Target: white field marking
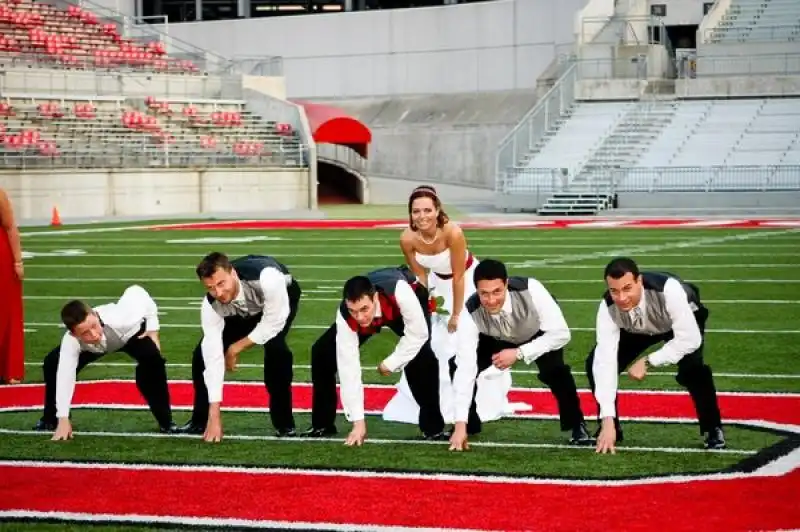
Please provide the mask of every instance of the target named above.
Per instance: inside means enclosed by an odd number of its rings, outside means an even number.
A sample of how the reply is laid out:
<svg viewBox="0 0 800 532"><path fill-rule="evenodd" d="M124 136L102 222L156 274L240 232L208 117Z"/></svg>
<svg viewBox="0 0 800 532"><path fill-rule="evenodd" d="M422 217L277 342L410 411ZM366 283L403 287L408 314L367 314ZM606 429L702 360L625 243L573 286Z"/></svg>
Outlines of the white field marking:
<svg viewBox="0 0 800 532"><path fill-rule="evenodd" d="M717 391L718 396L768 398L800 398L800 393L784 392L735 392ZM619 391L619 395L686 395L687 391L681 390L630 390L624 389ZM113 378L115 379L102 379L80 380L78 384L135 384L135 380L129 379ZM228 381L224 385L238 387L252 387L263 388L263 382L249 381ZM511 387L512 391L526 392L549 393L549 388L537 388ZM364 389L395 389L397 385L391 384L364 384ZM15 389L36 387L43 388L44 383L22 383L14 386ZM184 379L169 379L168 383L181 384L192 384L192 380ZM312 382L296 382L291 385L297 387L312 388ZM579 392L591 393L591 389L577 388ZM676 418L663 418L667 420ZM661 419L659 418L646 418L650 419Z"/></svg>
<svg viewBox="0 0 800 532"><path fill-rule="evenodd" d="M800 304L800 300L751 299L740 300L730 299L704 299L703 304L785 304L789 305ZM71 299L98 300L115 300L120 296L82 296L66 295L62 296L42 295L26 295L23 299L32 300L52 300L65 301ZM167 301L184 301L193 307L198 306L202 303L202 297L190 297L161 296L154 298L158 301L162 300ZM599 299L570 298L566 299L559 298L559 303L587 303L598 304ZM302 293L317 293L321 294L336 293L340 293L340 289L331 288L309 289L304 288ZM311 301L323 301L330 302L341 301L341 298L329 298L303 297L303 299ZM174 307L176 309L189 307Z"/></svg>
<svg viewBox="0 0 800 532"><path fill-rule="evenodd" d="M799 464L795 459L783 462L781 468L766 468L770 464L750 473L716 473L697 475L676 475L635 479L613 480L578 480L528 477L464 475L444 473L398 473L365 471L265 468L257 468L230 466L174 465L74 462L60 462L0 460L0 467L45 468L83 469L115 469L131 471L161 471L235 473L249 475L295 475L358 478L383 478L403 480L407 479L495 484L569 485L576 486L628 486L671 483L683 483L713 480L728 480L770 476L782 476L794 470ZM788 424L783 430L797 432L797 427Z"/></svg>
<svg viewBox="0 0 800 532"><path fill-rule="evenodd" d="M647 452L677 454L687 453L712 454L753 455L757 454L757 450L728 449L708 451L702 448L682 447L671 447L621 446L617 450L636 452ZM469 446L493 448L526 449L554 449L586 451L594 451L594 447L563 444L471 441ZM288 439L275 436L245 435L226 434L225 439L245 441L288 441L292 443L344 443L347 438L315 438L295 437ZM198 435L175 435L145 432L80 431L73 431L76 436L114 437L131 438L173 438L198 439ZM412 439L399 439L369 438L369 443L383 445L449 445L449 442ZM7 429L0 428L0 434L25 435L42 435L42 431Z"/></svg>
<svg viewBox="0 0 800 532"><path fill-rule="evenodd" d="M714 264L673 264L665 263L657 266L662 269L679 269L683 270L702 269L761 269L784 268L800 268L799 264L783 263L742 263L728 264L724 263ZM116 270L138 269L155 270L193 270L194 266L187 264L117 264L69 263L70 267L85 270L105 270L109 269ZM300 264L286 262L287 267L291 269L333 269L349 267L354 265L349 263L323 264ZM594 270L601 269L605 265L591 264L561 264L558 269L589 269ZM28 263L25 268L52 269L63 269L65 264L46 264ZM351 258L338 255L293 255L293 257L340 258ZM360 261L359 266L369 266L366 262ZM394 256L386 256L390 258L399 258ZM645 265L639 266L648 269ZM360 256L352 258L360 258L365 256ZM377 261L373 266L378 266ZM131 255L132 258L139 255Z"/></svg>
<svg viewBox="0 0 800 532"><path fill-rule="evenodd" d="M723 220L707 219L705 220L700 220L687 222L683 222L679 225L682 227L705 227L709 226L712 227L729 225L741 223L744 220Z"/></svg>
<svg viewBox="0 0 800 532"><path fill-rule="evenodd" d="M25 282L67 282L71 283L102 282L155 283L161 282L180 283L197 282L192 277L178 278L125 277L109 278L33 278L25 276ZM782 279L760 278L736 279L707 279L685 278L685 281L700 283L737 284L742 283L759 284L763 283L770 284L791 284L800 283L800 279ZM602 280L592 279L539 279L545 284L602 284ZM346 279L325 279L305 278L300 281L306 283L344 283ZM337 268L343 268L340 264Z"/></svg>
<svg viewBox="0 0 800 532"><path fill-rule="evenodd" d="M24 328L23 331L23 332L28 333L33 333L37 332L37 329Z"/></svg>
<svg viewBox="0 0 800 532"><path fill-rule="evenodd" d="M697 425L697 419L693 417L672 417L668 418L652 416L620 416L619 420L624 423L655 423L669 425ZM761 427L800 434L800 425L785 424L762 420L725 418L724 422L726 426L740 425ZM79 405L72 405L71 410L127 412L149 412L149 407L145 405L111 404L99 404L87 403ZM501 418L505 420L528 421L555 421L560 419L559 414L541 414L528 412L524 414L520 413L506 414ZM271 410L267 407L233 407L221 406L222 412L234 414L268 414ZM36 407L22 406L0 407L0 413L39 412L43 406L37 405ZM20 435L40 435L44 432L27 429L0 429L0 434L6 431ZM364 415L368 418L382 418L383 410L365 410ZM172 412L192 412L193 406L172 406ZM187 437L187 435L170 435L157 432L140 433L157 437ZM312 414L312 408L293 408L292 413L297 414ZM258 436L264 439L285 440L276 436ZM337 408L336 413L340 415L345 415L343 410ZM242 439L249 439L249 435L241 435ZM705 450L696 448L697 451L705 452Z"/></svg>
<svg viewBox="0 0 800 532"><path fill-rule="evenodd" d="M21 255L23 259L31 259L41 257L67 257L84 256L88 253L82 249L56 249L58 250L46 251L35 251L26 250L22 251Z"/></svg>
<svg viewBox="0 0 800 532"><path fill-rule="evenodd" d="M744 233L722 236L694 238L685 240L646 245L637 245L632 247L615 249L577 255L566 255L560 258L533 260L520 263L507 263L513 267L536 267L556 264L561 265L565 263L612 256L629 256L644 252L654 251L659 252L667 250L687 248L724 246L731 242L738 242L755 239L760 239L796 233L796 228L787 230L751 233ZM736 249L751 246L755 246L759 244L739 244ZM771 244L770 249L778 248L781 244ZM788 244L796 250L797 244Z"/></svg>
<svg viewBox="0 0 800 532"><path fill-rule="evenodd" d="M222 243L226 244L243 243L250 243L266 241L279 241L284 240L282 237L257 235L251 236L231 236L227 237L223 236L202 237L179 239L170 239L162 242L168 244L212 244ZM130 240L126 239L122 243L124 244Z"/></svg>
<svg viewBox="0 0 800 532"><path fill-rule="evenodd" d="M713 376L723 378L748 379L800 379L800 374L777 374L733 373L717 372L715 371ZM129 362L93 362L90 367L135 367L137 363ZM247 369L262 369L264 364L239 363L236 368ZM539 373L539 370L517 369L510 369L512 374L528 374L535 375ZM668 372L648 371L647 376L666 376L671 377L675 376L676 372ZM192 368L192 363L167 363L166 367L183 368ZM310 370L312 366L305 364L294 364L292 369ZM41 366L41 362L33 362L27 361L24 365L33 366ZM586 371L576 371L574 370L570 372L575 375L586 375ZM625 374L625 371L619 374Z"/></svg>
<svg viewBox="0 0 800 532"><path fill-rule="evenodd" d="M738 239L732 236L723 242L722 237L698 239L706 242L694 244L689 241L673 242L669 241L647 244L627 249L607 249L597 253L604 253L596 257L594 253L590 258L595 258L608 256L615 256L623 254L632 255L644 252L657 252L671 249L692 248L700 246L712 248L723 247L728 247L728 242L739 240L744 240L747 235L736 235ZM598 243L577 244L541 243L534 246L516 246L520 249L529 249L539 251L546 249L552 250L567 249L584 250L603 249L608 247ZM776 248L797 249L798 243L777 243L772 245L756 244L737 244L735 249L771 249ZM140 249L152 249L155 244L127 244L121 241L120 246L127 250ZM253 245L248 248L237 247L233 250L225 250L229 255L244 254L253 250ZM515 248L506 244L500 244L486 245L482 244L476 247L502 250ZM108 248L108 244L82 244L81 249ZM30 249L34 246L52 247L52 244L38 244L25 242L25 249ZM335 242L331 244L316 244L312 246L306 246L316 249L323 247L336 246ZM201 249L194 255L185 255L192 256L203 255L204 251L208 248L208 244L203 244ZM750 237L766 238L769 234L758 233ZM299 245L291 245L287 242L287 246L294 250L302 246ZM277 246L278 242L269 243L269 248L273 249ZM353 243L342 247L353 248ZM182 244L181 247L193 246L191 244ZM552 242L560 242L556 238ZM720 242L715 244L709 241ZM793 229L788 231L798 231ZM359 250L363 247L359 245Z"/></svg>
<svg viewBox="0 0 800 532"><path fill-rule="evenodd" d="M706 333L743 334L800 334L800 330L786 329L767 330L737 329L706 329ZM199 329L199 324L166 324L162 323L161 328L195 329ZM330 327L330 324L324 325L301 325L293 324L292 329L324 330ZM63 324L57 323L35 322L29 322L25 324L32 327L54 327L63 328ZM584 327L570 327L570 331L583 332L594 332L596 328Z"/></svg>
<svg viewBox="0 0 800 532"><path fill-rule="evenodd" d="M67 521L71 522L156 524L211 527L215 529L238 528L293 530L329 530L339 532L355 532L367 530L379 532L486 532L478 529L464 529L391 526L368 524L349 524L337 523L261 520L214 517L203 518L197 517L130 514L119 515L115 514L19 510L0 510L0 519L37 519Z"/></svg>
<svg viewBox="0 0 800 532"><path fill-rule="evenodd" d="M760 223L766 226L787 227L800 227L800 220L776 220L774 221L764 221Z"/></svg>
<svg viewBox="0 0 800 532"><path fill-rule="evenodd" d="M57 237L66 235L103 233L148 230L161 226L150 224L148 225L141 225L117 227L101 227L63 230L35 231L25 231L20 233L23 238L42 236L48 236Z"/></svg>
<svg viewBox="0 0 800 532"><path fill-rule="evenodd" d="M37 252L23 251L23 258L33 258L44 256L55 258L65 258L80 255L76 251L81 251L80 256L88 258L134 258L138 257L149 258L188 258L197 259L200 254L194 253L190 254L184 253L143 253L129 254L89 253L84 250L57 250L52 252ZM714 257L734 257L738 258L761 257L800 257L800 253L791 252L783 253L779 252L775 253L766 252L750 253L722 252L724 253L703 253L703 258ZM561 257L561 255L541 255L540 249L534 247L526 248L518 245L517 249L530 249L525 253L508 253L504 251L512 248L508 246L501 246L502 250L495 255L505 258L520 258L529 257L533 255L538 256L542 260ZM699 258L696 253L637 253L637 257ZM319 254L313 255L292 253L291 257L345 257L350 256L345 254ZM359 254L358 257L397 258L402 255L396 253L390 254ZM187 263L187 268L195 263ZM291 246L295 249L303 246ZM359 246L360 250L366 246ZM394 245L390 249L394 249Z"/></svg>

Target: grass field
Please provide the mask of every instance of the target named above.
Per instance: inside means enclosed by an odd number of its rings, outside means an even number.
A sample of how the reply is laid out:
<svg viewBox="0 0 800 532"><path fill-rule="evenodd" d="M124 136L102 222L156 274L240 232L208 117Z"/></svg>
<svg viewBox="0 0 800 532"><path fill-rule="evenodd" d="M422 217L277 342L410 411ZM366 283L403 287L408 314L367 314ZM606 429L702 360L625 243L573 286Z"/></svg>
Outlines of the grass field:
<svg viewBox="0 0 800 532"><path fill-rule="evenodd" d="M51 443L46 435L26 433L39 417L40 411L0 412L0 460L57 460L142 463L293 467L354 470L470 473L602 479L734 470L739 463L782 441L786 435L747 425L727 426L728 450L720 453L698 452L702 442L695 424L631 420L625 423L625 442L616 456L597 456L589 449L564 448L565 438L554 419L513 418L489 423L475 442L492 443L461 454L448 453L445 446L420 443L415 426L383 422L377 415L368 419L369 437L382 443L351 450L340 445L349 425L339 416L340 437L322 442L276 440L264 412L230 412L224 418L227 440L215 447L194 438L153 438L154 422L147 411L74 410L75 441ZM506 261L512 274L537 277L558 298L574 336L565 353L580 389L588 388L583 362L593 343L594 315L603 290L602 269L609 257L627 253L639 261L641 268L672 271L697 284L710 314L706 338L706 359L714 371L717 389L726 392L800 392L800 232L794 230L666 229L490 230L467 230L468 246L480 258L491 257ZM66 300L77 297L98 305L115 299L133 282L145 287L161 307L162 343L170 380L190 380L191 351L199 339L199 306L204 289L194 276L194 266L204 254L217 249L233 257L249 253L270 254L287 264L304 290L299 314L289 340L295 356L295 382L310 382L310 345L333 320L343 281L350 276L403 261L398 245L399 230L296 231L241 230L213 231L136 231L25 235L24 250L33 255L26 262L25 302L27 355L26 382L40 382L42 357L60 341L58 311ZM383 378L373 369L397 341L388 330L365 346L362 357L366 384L392 385L398 376ZM123 355L110 355L80 373L80 380L133 379L132 360ZM679 390L673 367L656 369L639 385L621 376L621 387L633 390ZM260 350L243 352L240 369L225 379L261 382ZM515 388L541 388L535 368L517 364L513 376ZM82 435L80 431L142 434L136 436ZM189 417L185 409L175 408L175 422L182 423ZM307 413L296 414L299 429L309 426Z"/></svg>

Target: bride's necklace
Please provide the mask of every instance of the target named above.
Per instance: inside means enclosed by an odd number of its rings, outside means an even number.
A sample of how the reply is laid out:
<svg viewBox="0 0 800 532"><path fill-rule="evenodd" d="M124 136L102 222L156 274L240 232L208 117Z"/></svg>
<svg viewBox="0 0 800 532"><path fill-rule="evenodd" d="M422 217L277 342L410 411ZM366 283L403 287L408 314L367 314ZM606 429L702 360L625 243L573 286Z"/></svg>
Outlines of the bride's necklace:
<svg viewBox="0 0 800 532"><path fill-rule="evenodd" d="M421 231L418 234L420 239L424 244L429 245L433 244L434 243L438 240L439 234L439 230L437 227L434 237L430 241L426 239Z"/></svg>

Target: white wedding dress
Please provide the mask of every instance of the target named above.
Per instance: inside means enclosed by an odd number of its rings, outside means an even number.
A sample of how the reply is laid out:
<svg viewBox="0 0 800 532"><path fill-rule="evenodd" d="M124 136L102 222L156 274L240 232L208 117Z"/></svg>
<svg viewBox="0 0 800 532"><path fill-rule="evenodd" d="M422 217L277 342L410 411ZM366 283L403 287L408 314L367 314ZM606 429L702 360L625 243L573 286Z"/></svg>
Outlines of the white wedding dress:
<svg viewBox="0 0 800 532"><path fill-rule="evenodd" d="M512 405L508 402L507 395L511 387L511 374L509 370L500 370L491 365L477 377L476 405L478 414L482 421L491 421L513 413L516 410L527 410L531 407L526 404ZM453 389L449 371L449 360L456 355L456 333L450 334L446 328L450 315L438 315L434 313L431 317L432 322L431 335L431 346L439 362L440 400L441 410L446 423L454 423ZM428 286L432 296L440 296L444 299L443 307L451 314L453 310L453 286L452 279L444 279L434 274L452 275L450 252L449 248L435 255L416 254L416 261L429 271ZM383 420L414 424L418 424L419 408L410 390L404 372L397 386L397 392L383 410ZM465 302L475 291L473 276L478 262L475 258L465 273ZM468 252L465 261L470 256ZM462 315L467 311L462 309Z"/></svg>

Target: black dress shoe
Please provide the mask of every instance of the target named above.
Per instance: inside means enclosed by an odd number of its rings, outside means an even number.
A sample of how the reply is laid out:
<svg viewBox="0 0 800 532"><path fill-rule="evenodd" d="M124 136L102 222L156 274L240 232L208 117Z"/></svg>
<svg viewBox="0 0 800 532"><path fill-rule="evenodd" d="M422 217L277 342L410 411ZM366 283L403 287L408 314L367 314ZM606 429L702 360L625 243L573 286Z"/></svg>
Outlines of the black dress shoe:
<svg viewBox="0 0 800 532"><path fill-rule="evenodd" d="M161 426L160 428L160 432L164 434L179 434L179 428L174 422L172 423L167 427Z"/></svg>
<svg viewBox="0 0 800 532"><path fill-rule="evenodd" d="M450 431L442 431L437 433L431 434L424 434L423 438L427 441L449 441L452 434Z"/></svg>
<svg viewBox="0 0 800 532"><path fill-rule="evenodd" d="M175 434L186 434L201 435L205 433L205 426L200 425L193 422L194 421L190 421L183 425L175 427Z"/></svg>
<svg viewBox="0 0 800 532"><path fill-rule="evenodd" d="M46 432L55 431L57 426L57 421L46 420L42 417L36 424L33 428L33 430Z"/></svg>
<svg viewBox="0 0 800 532"><path fill-rule="evenodd" d="M595 444L595 439L590 436L587 430L585 423L581 423L581 424L574 428L573 428L570 440L569 441L570 445L583 446L589 446Z"/></svg>
<svg viewBox="0 0 800 532"><path fill-rule="evenodd" d="M275 435L280 438L289 437L295 437L297 436L296 429L294 428L284 428L282 429L277 429Z"/></svg>
<svg viewBox="0 0 800 532"><path fill-rule="evenodd" d="M713 450L723 449L726 447L726 443L723 431L721 427L716 427L708 432L706 436L704 445L706 449Z"/></svg>
<svg viewBox="0 0 800 532"><path fill-rule="evenodd" d="M338 434L338 429L334 426L324 428L316 428L312 427L305 432L301 433L301 437L310 438L319 438L328 436L332 436Z"/></svg>

